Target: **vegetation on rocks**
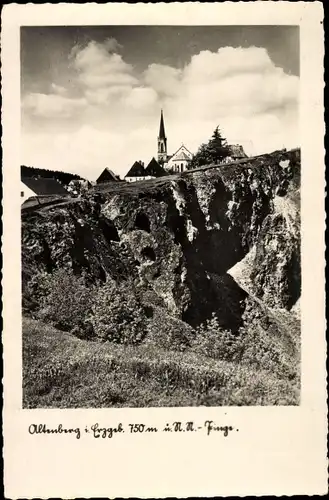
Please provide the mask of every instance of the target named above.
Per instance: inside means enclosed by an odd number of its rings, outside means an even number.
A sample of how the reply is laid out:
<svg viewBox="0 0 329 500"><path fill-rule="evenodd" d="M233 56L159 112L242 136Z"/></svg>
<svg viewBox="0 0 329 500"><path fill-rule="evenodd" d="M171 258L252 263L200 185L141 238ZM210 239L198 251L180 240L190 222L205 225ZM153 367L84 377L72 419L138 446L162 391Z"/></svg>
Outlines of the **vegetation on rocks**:
<svg viewBox="0 0 329 500"><path fill-rule="evenodd" d="M104 188L102 193L91 193L61 206L42 208L22 216L22 267L24 330L24 403L25 407L137 406L219 404L298 404L299 384L299 321L292 311L300 297L299 208L300 161L299 151L283 151L247 160L238 165L210 167L145 183ZM234 266L240 266L239 273L233 273Z"/></svg>

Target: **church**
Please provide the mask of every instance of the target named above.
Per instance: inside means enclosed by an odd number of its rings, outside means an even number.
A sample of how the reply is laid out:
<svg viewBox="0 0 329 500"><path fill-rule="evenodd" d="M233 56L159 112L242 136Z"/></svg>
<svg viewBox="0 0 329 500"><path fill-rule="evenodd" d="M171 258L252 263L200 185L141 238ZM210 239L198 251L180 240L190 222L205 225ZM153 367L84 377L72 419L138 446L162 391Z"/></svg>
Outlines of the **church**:
<svg viewBox="0 0 329 500"><path fill-rule="evenodd" d="M179 148L173 155L169 155L167 151L167 140L164 123L163 111L161 109L159 134L157 140L157 150L158 148L157 160L153 157L145 169L143 161L136 161L129 170L125 176L124 180L127 182L133 182L147 180L159 177L161 177L170 173L183 172L188 169L188 166L193 156L191 152L182 144Z"/></svg>
<svg viewBox="0 0 329 500"><path fill-rule="evenodd" d="M158 162L166 171L171 172L182 172L188 169L189 163L194 155L182 144L176 152L172 155L168 155L167 148L167 138L165 132L164 120L163 116L163 112L161 109L160 124L158 140Z"/></svg>

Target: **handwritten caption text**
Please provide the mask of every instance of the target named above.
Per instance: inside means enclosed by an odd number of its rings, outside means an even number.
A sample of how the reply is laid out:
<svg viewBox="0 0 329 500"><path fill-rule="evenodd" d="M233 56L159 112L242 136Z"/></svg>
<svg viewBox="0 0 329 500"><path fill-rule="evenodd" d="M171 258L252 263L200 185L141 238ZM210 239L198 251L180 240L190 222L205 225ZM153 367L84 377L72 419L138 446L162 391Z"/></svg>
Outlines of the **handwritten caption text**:
<svg viewBox="0 0 329 500"><path fill-rule="evenodd" d="M120 422L114 426L103 426L98 423L93 424L84 428L77 427L67 428L61 424L55 427L50 427L45 424L30 424L28 428L29 435L62 435L69 434L74 435L78 440L84 434L96 439L102 439L111 438L117 435L121 435L125 433L131 434L180 433L190 433L203 432L208 436L218 434L228 437L230 433L239 431L240 430L229 425L220 425L211 420L207 420L202 423L198 424L193 421L183 422L182 421L168 422L162 426L153 426L142 423L130 423L125 425Z"/></svg>

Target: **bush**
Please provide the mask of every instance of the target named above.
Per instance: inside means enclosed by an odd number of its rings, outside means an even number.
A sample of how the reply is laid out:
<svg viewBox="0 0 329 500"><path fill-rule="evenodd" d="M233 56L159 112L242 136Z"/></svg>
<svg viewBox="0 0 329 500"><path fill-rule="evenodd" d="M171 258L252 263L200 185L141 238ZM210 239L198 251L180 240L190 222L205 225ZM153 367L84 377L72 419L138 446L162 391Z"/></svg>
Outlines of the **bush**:
<svg viewBox="0 0 329 500"><path fill-rule="evenodd" d="M60 269L51 274L40 276L38 287L38 296L40 303L40 308L36 315L45 321L52 322L54 326L62 330L67 331L73 330L76 335L82 337L88 337L92 336L92 327L90 322L90 318L92 302L93 289L86 287L84 276L76 276L71 269Z"/></svg>
<svg viewBox="0 0 329 500"><path fill-rule="evenodd" d="M196 335L192 345L192 350L198 353L212 358L230 361L237 361L240 359L242 352L242 345L240 337L232 334L231 332L222 328L219 323L215 313L213 313L212 317L196 329Z"/></svg>
<svg viewBox="0 0 329 500"><path fill-rule="evenodd" d="M104 285L100 286L95 295L92 311L92 323L95 334L105 340L109 340L121 344L135 344L140 342L146 336L146 316L135 290L134 284L129 281L119 283L108 277Z"/></svg>
<svg viewBox="0 0 329 500"><path fill-rule="evenodd" d="M261 326L251 322L246 327L240 328L238 335L233 335L230 331L224 330L219 326L218 318L213 314L212 318L196 329L197 334L192 345L192 350L197 353L211 358L239 363L250 367L257 372L257 370L264 370L269 371L281 379L293 380L297 380L298 376L298 355L289 355L281 343L272 336L270 331L264 330Z"/></svg>
<svg viewBox="0 0 329 500"><path fill-rule="evenodd" d="M22 305L24 313L29 314L39 310L43 303L44 298L49 294L51 283L50 285L49 273L44 272L37 274L33 274L30 280L25 283L23 282Z"/></svg>
<svg viewBox="0 0 329 500"><path fill-rule="evenodd" d="M241 329L242 339L243 337L243 350L241 358L242 363L251 367L255 370L268 370L272 373L275 373L278 377L292 380L297 378L298 370L298 359L288 355L280 344L270 337L269 332L263 332L259 325L250 325L245 329Z"/></svg>
<svg viewBox="0 0 329 500"><path fill-rule="evenodd" d="M166 310L160 307L153 306L153 317L148 323L148 341L158 347L168 350L174 350L182 352L186 350L190 346L195 335L194 330L187 324L180 320L169 315Z"/></svg>
<svg viewBox="0 0 329 500"><path fill-rule="evenodd" d="M28 283L24 292L29 301L25 300L28 305L32 304L33 313L35 317L52 324L60 330L69 331L77 337L89 339L96 335L104 340L109 340L117 343L132 344L140 342L146 334L147 311L142 306L137 295L134 284L129 281L118 283L108 277L106 284L87 287L84 277L75 275L71 269L60 269L51 274L44 273L37 276Z"/></svg>

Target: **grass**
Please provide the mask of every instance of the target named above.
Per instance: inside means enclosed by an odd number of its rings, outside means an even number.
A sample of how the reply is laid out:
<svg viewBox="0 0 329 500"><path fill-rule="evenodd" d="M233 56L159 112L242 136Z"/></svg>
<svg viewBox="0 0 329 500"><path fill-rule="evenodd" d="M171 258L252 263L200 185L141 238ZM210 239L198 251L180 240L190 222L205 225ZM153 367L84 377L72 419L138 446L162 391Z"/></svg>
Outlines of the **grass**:
<svg viewBox="0 0 329 500"><path fill-rule="evenodd" d="M261 370L245 363L237 363L217 360L189 351L180 352L162 348L150 341L137 346L126 346L105 342L81 340L68 333L62 332L38 320L23 318L23 407L28 408L72 408L137 407L249 405L295 405L299 403L299 387L297 381L278 376L268 370Z"/></svg>

